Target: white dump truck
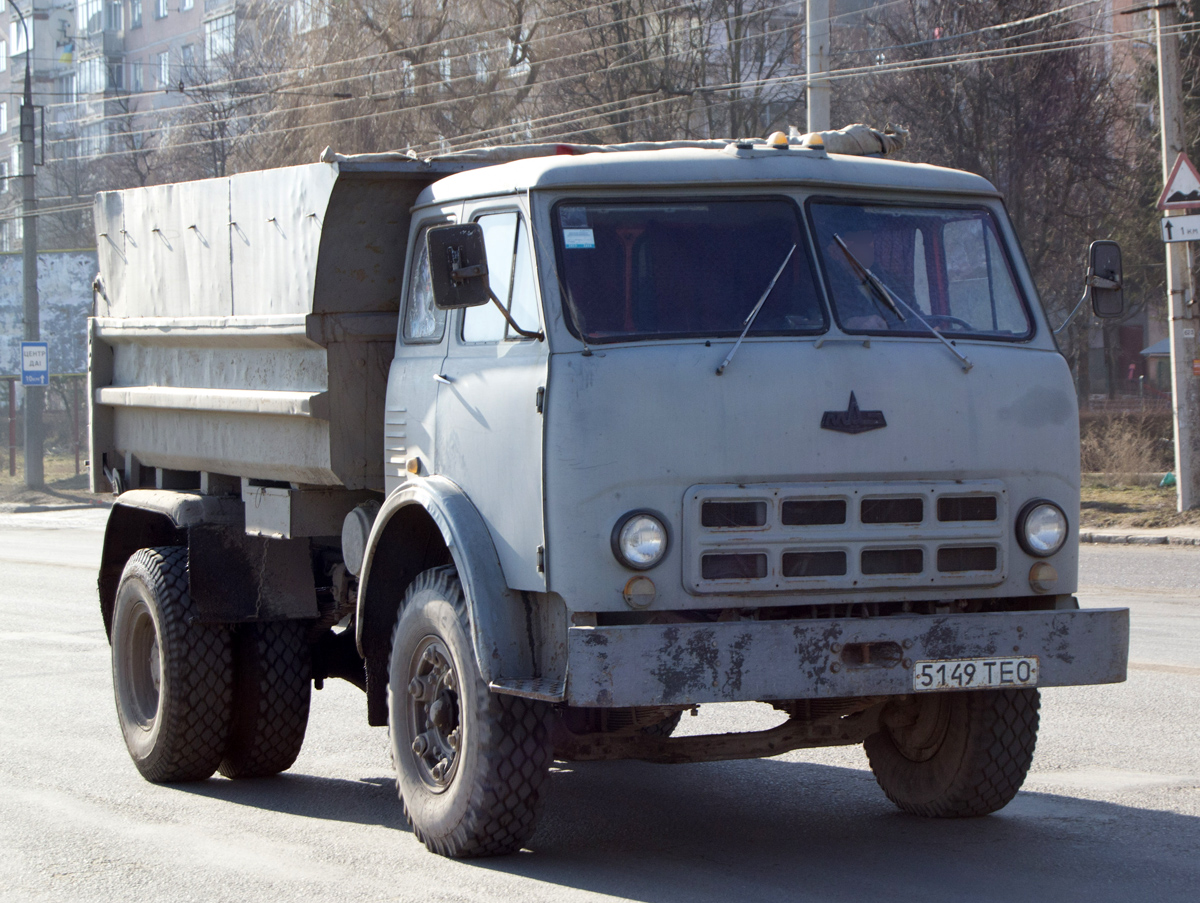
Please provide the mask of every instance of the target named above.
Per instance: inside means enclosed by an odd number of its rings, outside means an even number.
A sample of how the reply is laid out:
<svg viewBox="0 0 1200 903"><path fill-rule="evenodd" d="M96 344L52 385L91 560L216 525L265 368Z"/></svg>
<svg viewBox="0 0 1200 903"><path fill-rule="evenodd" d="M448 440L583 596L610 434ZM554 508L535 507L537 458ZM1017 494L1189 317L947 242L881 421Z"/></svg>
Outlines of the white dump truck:
<svg viewBox="0 0 1200 903"><path fill-rule="evenodd" d="M978 816L1003 807L1019 790L1034 753L1041 687L1119 682L1127 675L1128 611L1078 608L1079 423L1072 381L997 190L971 173L826 150L820 135L765 140L612 147L530 146L419 160L401 155L324 155L318 164L102 194L96 204L100 272L89 330L92 488L115 493L98 581L121 728L136 767L151 782L268 775L291 767L304 740L311 689L336 676L364 689L368 723L388 727L400 794L416 835L433 851L459 857L515 851L534 831L552 760L618 758L679 762L770 756L800 748L863 743L881 789L903 810L933 817ZM782 712L777 728L711 736L671 736L682 713L705 703L764 701ZM1083 295L1103 317L1122 311L1119 248L1095 242Z"/></svg>

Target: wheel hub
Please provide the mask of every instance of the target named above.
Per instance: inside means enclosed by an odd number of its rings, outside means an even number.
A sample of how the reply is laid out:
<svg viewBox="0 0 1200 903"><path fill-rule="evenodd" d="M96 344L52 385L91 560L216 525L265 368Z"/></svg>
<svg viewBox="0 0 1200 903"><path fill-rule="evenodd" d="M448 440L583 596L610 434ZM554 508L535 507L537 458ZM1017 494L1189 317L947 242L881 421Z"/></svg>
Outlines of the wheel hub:
<svg viewBox="0 0 1200 903"><path fill-rule="evenodd" d="M157 714L162 677L162 660L156 626L148 608L144 602L139 604L133 613L124 642L128 643L125 669L126 699L127 710L132 720L144 729L151 729Z"/></svg>
<svg viewBox="0 0 1200 903"><path fill-rule="evenodd" d="M936 694L913 698L909 697L905 702L893 702L884 713L883 721L898 750L908 759L915 762L928 761L936 754L945 738L950 719L949 699L945 696Z"/></svg>
<svg viewBox="0 0 1200 903"><path fill-rule="evenodd" d="M407 699L408 720L412 739L411 748L418 772L425 783L435 790L445 789L452 781L457 769L461 732L458 682L452 659L445 644L438 637L426 637L417 647L411 659Z"/></svg>

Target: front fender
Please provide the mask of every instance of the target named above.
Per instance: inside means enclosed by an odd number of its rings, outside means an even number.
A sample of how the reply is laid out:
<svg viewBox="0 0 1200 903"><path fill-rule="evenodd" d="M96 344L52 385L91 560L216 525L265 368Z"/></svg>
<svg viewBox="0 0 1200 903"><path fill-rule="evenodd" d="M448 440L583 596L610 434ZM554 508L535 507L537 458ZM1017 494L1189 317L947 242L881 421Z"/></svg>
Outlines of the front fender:
<svg viewBox="0 0 1200 903"><path fill-rule="evenodd" d="M388 543L381 543L388 525L398 513L418 505L435 524L457 570L468 609L472 639L481 675L486 682L507 678L521 678L533 675L533 653L530 640L530 613L521 594L508 588L490 532L478 511L460 487L444 477L432 476L407 482L388 496L373 523L362 566L357 599L356 638L360 654L367 657L364 625L370 623L368 607L372 604L369 586L376 557L388 554Z"/></svg>

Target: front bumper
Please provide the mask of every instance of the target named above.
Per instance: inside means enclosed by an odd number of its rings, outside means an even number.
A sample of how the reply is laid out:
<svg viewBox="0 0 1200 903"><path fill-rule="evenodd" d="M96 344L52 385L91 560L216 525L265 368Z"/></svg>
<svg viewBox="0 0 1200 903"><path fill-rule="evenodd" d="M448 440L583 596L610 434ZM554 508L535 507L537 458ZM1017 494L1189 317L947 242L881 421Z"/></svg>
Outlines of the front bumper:
<svg viewBox="0 0 1200 903"><path fill-rule="evenodd" d="M605 707L697 704L715 702L899 695L912 692L912 663L923 660L1037 655L1039 659L1038 687L1117 683L1126 679L1129 637L1128 609L1091 609L812 620L760 621L569 628L566 703L578 706Z"/></svg>

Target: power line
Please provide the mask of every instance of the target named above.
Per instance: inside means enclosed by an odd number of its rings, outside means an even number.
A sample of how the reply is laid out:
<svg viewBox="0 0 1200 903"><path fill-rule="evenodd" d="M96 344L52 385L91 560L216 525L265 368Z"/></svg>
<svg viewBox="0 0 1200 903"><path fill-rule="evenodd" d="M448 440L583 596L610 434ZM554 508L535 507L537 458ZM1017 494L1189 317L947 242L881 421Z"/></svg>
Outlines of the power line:
<svg viewBox="0 0 1200 903"><path fill-rule="evenodd" d="M959 53L941 57L921 58L890 64L835 70L827 75L832 79L842 79L868 74L883 74L975 62L985 62L1059 51L1076 46L1098 46L1132 40L1147 29L1132 29L1124 32L1101 33L1099 37L1087 36L1059 40L1017 48L1007 48ZM627 111L656 106L677 101L675 96L632 104L614 101L539 118L529 122L546 123L537 127L539 131L550 126L552 120L561 120L555 124L560 127L583 123L603 115L606 108L618 108ZM288 133L305 129L349 123L400 113L415 108L402 108L265 130L253 133L257 137ZM806 81L808 75L777 76L773 79L738 81L706 88L715 92L768 84L791 84ZM510 133L528 128L523 122L496 128L489 132ZM87 157L83 156L67 159L89 159L125 155L126 150ZM464 145L455 140L451 146L466 146L484 143L478 136L471 136ZM176 148L207 145L209 140L179 143ZM1180 26L1179 33L1194 33L1199 26ZM458 102L457 98L439 103ZM299 107L292 110L303 111L307 107ZM434 144L423 145L435 149Z"/></svg>

